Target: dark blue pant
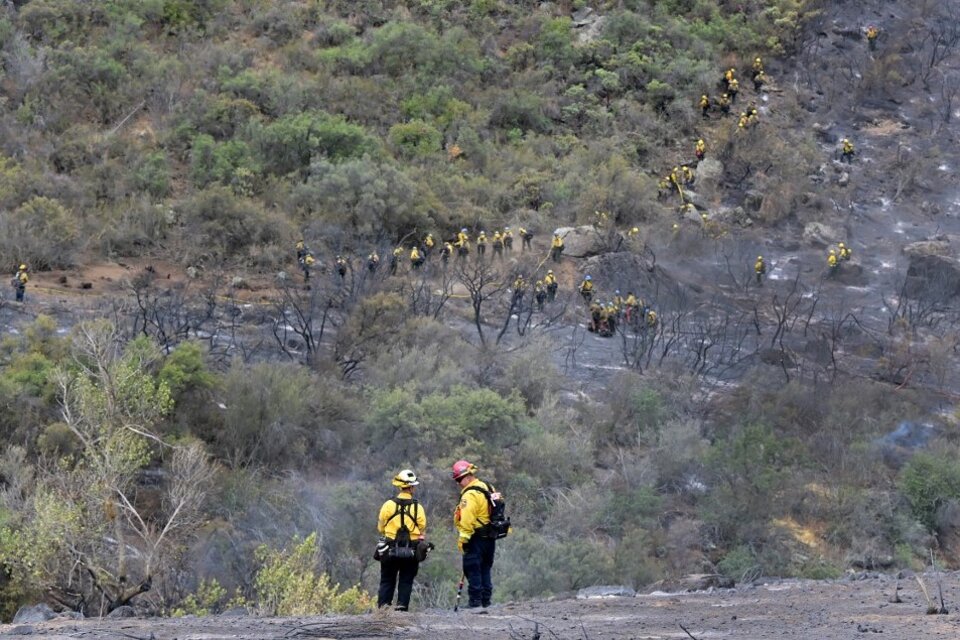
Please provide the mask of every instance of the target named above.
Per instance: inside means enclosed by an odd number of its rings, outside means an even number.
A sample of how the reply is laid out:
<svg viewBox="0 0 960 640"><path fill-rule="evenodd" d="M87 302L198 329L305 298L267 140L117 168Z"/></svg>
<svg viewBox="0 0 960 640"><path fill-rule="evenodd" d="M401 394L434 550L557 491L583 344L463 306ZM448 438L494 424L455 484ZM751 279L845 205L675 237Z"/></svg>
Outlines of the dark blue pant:
<svg viewBox="0 0 960 640"><path fill-rule="evenodd" d="M494 561L496 541L492 539L482 538L475 536L464 545L463 564L463 572L468 581L469 607L488 606L491 602L493 587L491 572Z"/></svg>
<svg viewBox="0 0 960 640"><path fill-rule="evenodd" d="M397 610L408 610L414 579L418 572L418 561L414 558L405 559L385 558L381 560L381 576L378 595L378 607L388 606L392 604L395 588L397 592Z"/></svg>
<svg viewBox="0 0 960 640"><path fill-rule="evenodd" d="M25 287L17 286L16 289L16 301L20 302L24 302Z"/></svg>

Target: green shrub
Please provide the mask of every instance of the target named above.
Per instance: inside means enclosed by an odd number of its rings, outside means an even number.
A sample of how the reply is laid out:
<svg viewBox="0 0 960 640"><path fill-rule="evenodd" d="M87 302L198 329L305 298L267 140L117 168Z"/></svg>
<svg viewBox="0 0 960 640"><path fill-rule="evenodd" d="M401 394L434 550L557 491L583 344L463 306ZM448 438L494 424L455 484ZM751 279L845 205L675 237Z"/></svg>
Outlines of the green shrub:
<svg viewBox="0 0 960 640"><path fill-rule="evenodd" d="M81 247L80 229L75 214L53 199L38 196L32 198L12 212L0 211L0 254L8 257L11 262L25 262L33 271L67 267L73 264L76 253Z"/></svg>
<svg viewBox="0 0 960 640"><path fill-rule="evenodd" d="M165 152L157 151L147 155L142 161L133 174L134 188L139 191L145 192L157 199L162 199L170 193L170 170Z"/></svg>
<svg viewBox="0 0 960 640"><path fill-rule="evenodd" d="M391 127L389 133L389 140L402 157L410 158L429 157L437 154L441 150L442 135L436 128L420 120L414 120L407 123L399 123Z"/></svg>
<svg viewBox="0 0 960 640"><path fill-rule="evenodd" d="M182 204L182 215L186 232L192 243L191 251L201 252L213 250L223 257L235 255L253 246L275 242L290 235L289 225L279 214L266 212L260 203L239 197L225 186L210 186ZM189 261L196 256L184 254L183 258Z"/></svg>
<svg viewBox="0 0 960 640"><path fill-rule="evenodd" d="M316 532L303 539L294 538L291 549L275 550L264 545L258 548L256 555L261 566L253 580L257 599L256 606L267 615L288 616L320 615L329 613L356 614L368 612L373 604L370 596L355 586L347 590L341 590L339 584L332 584L329 575L319 572L320 551Z"/></svg>
<svg viewBox="0 0 960 640"><path fill-rule="evenodd" d="M254 124L251 129L251 136L265 170L276 175L284 175L297 171L304 172L313 160L327 159L336 162L359 157L377 150L377 142L362 127L348 123L342 116L332 116L320 111L310 111L281 118L267 125Z"/></svg>
<svg viewBox="0 0 960 640"><path fill-rule="evenodd" d="M954 455L917 453L907 464L900 473L899 482L899 489L908 500L914 517L931 531L936 530L936 517L938 509L947 501L960 499L960 465Z"/></svg>

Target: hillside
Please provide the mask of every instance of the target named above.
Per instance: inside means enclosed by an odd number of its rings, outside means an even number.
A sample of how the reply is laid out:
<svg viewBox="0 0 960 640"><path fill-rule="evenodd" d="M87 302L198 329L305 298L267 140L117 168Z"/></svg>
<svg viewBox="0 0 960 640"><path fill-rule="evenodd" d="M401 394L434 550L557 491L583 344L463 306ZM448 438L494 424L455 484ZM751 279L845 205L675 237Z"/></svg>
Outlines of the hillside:
<svg viewBox="0 0 960 640"><path fill-rule="evenodd" d="M493 0L102 2L32 0L5 4L0 19L0 256L29 274L22 304L8 287L0 303L0 603L3 620L31 601L95 616L129 604L143 614L208 614L239 607L267 615L365 612L377 581L375 515L398 469L415 468L437 549L416 580L415 609L448 607L461 570L449 516L457 500L449 465L466 457L507 496L515 531L498 549L495 602L502 604L608 583L642 587L688 574L717 573L748 583L761 576L836 578L849 571L960 567L960 472L957 425L960 265L957 9L948 3L667 0L540 2ZM619 322L609 338L587 330L592 317L577 288L589 274L600 302L635 292L657 322ZM470 237L470 254L443 262L439 250L462 230ZM558 296L539 309L532 289L552 268ZM729 68L741 82L729 115L718 104ZM420 269L409 258L429 233L438 244ZM510 228L515 245L498 256L492 237ZM843 242L853 254L831 269L827 256ZM316 262L306 273L297 262L298 240ZM549 257L555 230L566 242L560 260ZM849 163L839 154L847 137L856 149ZM490 237L486 255L477 256L480 232ZM750 81L759 56L766 80Z"/></svg>

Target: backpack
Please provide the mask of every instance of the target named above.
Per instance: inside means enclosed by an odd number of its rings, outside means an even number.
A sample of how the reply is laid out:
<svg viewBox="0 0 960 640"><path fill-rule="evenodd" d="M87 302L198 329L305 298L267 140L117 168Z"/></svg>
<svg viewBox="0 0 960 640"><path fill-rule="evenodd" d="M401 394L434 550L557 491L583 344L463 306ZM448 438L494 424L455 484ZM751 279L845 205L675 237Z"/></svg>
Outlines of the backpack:
<svg viewBox="0 0 960 640"><path fill-rule="evenodd" d="M412 518L415 525L418 512L418 501L411 499L391 498L397 506L395 513L387 519L387 524L396 517L400 517L400 526L387 554L391 557L401 559L409 559L415 557L417 544L411 539L411 529L407 526L405 518ZM412 506L412 514L407 510Z"/></svg>
<svg viewBox="0 0 960 640"><path fill-rule="evenodd" d="M510 518L506 516L506 505L500 493L492 489L490 485L484 483L486 487L474 486L467 487L466 491L472 490L483 494L487 502L490 522L475 531L481 537L495 540L504 538L509 534L511 523Z"/></svg>

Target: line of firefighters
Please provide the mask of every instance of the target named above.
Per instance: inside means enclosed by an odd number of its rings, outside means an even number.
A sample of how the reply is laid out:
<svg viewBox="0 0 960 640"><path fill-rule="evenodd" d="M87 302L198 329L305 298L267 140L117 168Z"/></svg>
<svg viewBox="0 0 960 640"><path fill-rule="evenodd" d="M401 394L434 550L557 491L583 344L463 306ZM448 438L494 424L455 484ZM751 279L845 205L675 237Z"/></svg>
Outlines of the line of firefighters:
<svg viewBox="0 0 960 640"><path fill-rule="evenodd" d="M438 252L441 263L446 266L453 255L458 260L465 260L471 252L471 240L467 228L462 228L453 239L439 243L430 232L421 241L412 243L409 250L401 243L391 253L388 265L390 275L395 275L402 260L406 257L412 270L419 270L434 253ZM486 255L488 245L492 250L492 257L503 260L505 253L510 254L514 248L514 233L510 227L504 227L503 231L497 230L490 236L482 230L474 240L477 259L483 259ZM300 240L296 245L297 262L304 276L304 281L309 281L311 272L319 266L312 250L307 247L304 241ZM521 241L521 251L532 250L533 231L520 226L516 233ZM564 246L562 238L559 234L554 234L550 254L553 262L559 262ZM375 249L367 256L365 266L371 274L377 272L381 264L381 257ZM349 267L349 261L341 255L337 255L333 263L334 270L341 278L345 278Z"/></svg>

